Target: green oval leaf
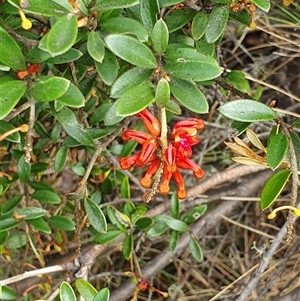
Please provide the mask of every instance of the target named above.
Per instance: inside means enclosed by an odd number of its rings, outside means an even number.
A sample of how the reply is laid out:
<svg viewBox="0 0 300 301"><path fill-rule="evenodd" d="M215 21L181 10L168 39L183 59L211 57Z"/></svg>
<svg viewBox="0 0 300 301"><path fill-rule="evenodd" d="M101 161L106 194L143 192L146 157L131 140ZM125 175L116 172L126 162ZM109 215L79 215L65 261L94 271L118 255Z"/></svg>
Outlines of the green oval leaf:
<svg viewBox="0 0 300 301"><path fill-rule="evenodd" d="M13 109L20 99L24 94L26 90L26 83L22 81L17 80L13 80L0 84L0 119L2 119L6 117Z"/></svg>
<svg viewBox="0 0 300 301"><path fill-rule="evenodd" d="M75 229L75 222L72 220L66 217L62 216L51 216L49 220L52 227L65 231L74 231Z"/></svg>
<svg viewBox="0 0 300 301"><path fill-rule="evenodd" d="M270 168L274 170L278 167L279 167L285 156L288 148L288 138L282 133L278 133L277 135L273 136L269 144L268 143L267 156L267 162Z"/></svg>
<svg viewBox="0 0 300 301"><path fill-rule="evenodd" d="M124 8L133 6L139 3L139 1L137 0L120 0L116 1L106 0L97 0L96 4L92 7L92 11L105 11L120 8Z"/></svg>
<svg viewBox="0 0 300 301"><path fill-rule="evenodd" d="M167 215L158 215L153 218L154 222L153 226L148 230L147 235L150 237L157 237L163 234L169 227L167 223L169 220L173 220L173 218Z"/></svg>
<svg viewBox="0 0 300 301"><path fill-rule="evenodd" d="M102 233L96 236L93 241L98 244L103 245L107 244L113 241L114 241L123 234L124 234L124 232L116 227L117 226L110 226L107 231L106 233Z"/></svg>
<svg viewBox="0 0 300 301"><path fill-rule="evenodd" d="M75 301L77 300L74 292L71 286L66 282L62 282L62 284L60 286L60 300L63 301Z"/></svg>
<svg viewBox="0 0 300 301"><path fill-rule="evenodd" d="M26 65L24 56L19 46L13 37L10 35L8 33L4 28L0 26L0 43L1 47L0 56L0 62L5 65L15 70L24 70L28 67Z"/></svg>
<svg viewBox="0 0 300 301"><path fill-rule="evenodd" d="M193 237L191 237L189 243L189 247L192 255L194 259L198 262L202 262L203 260L203 253L201 248L197 240Z"/></svg>
<svg viewBox="0 0 300 301"><path fill-rule="evenodd" d="M64 146L62 146L58 151L55 157L54 165L54 169L56 173L60 173L63 169L66 163L68 154L68 148Z"/></svg>
<svg viewBox="0 0 300 301"><path fill-rule="evenodd" d="M51 234L51 229L49 225L44 218L40 217L42 218L33 219L28 221L35 229L41 232L43 232L47 234Z"/></svg>
<svg viewBox="0 0 300 301"><path fill-rule="evenodd" d="M76 279L75 284L76 287L81 296L86 300L93 300L96 295L97 295L97 291L90 283L83 279Z"/></svg>
<svg viewBox="0 0 300 301"><path fill-rule="evenodd" d="M12 300L16 300L17 298L17 293L11 288L7 286L2 286L0 289L1 289L0 296L1 300L8 300L8 301Z"/></svg>
<svg viewBox="0 0 300 301"><path fill-rule="evenodd" d="M83 94L82 93L74 84L70 82L69 86L67 90L61 97L57 98L57 102L58 101L62 104L66 105L66 106L78 108L84 106L85 102L85 99Z"/></svg>
<svg viewBox="0 0 300 301"><path fill-rule="evenodd" d="M31 164L27 162L25 162L24 157L24 155L22 155L18 161L18 172L19 178L21 182L26 183L28 180L30 176L31 170Z"/></svg>
<svg viewBox="0 0 300 301"><path fill-rule="evenodd" d="M105 47L104 43L101 38L98 32L94 31L91 31L88 36L87 44L87 48L88 52L92 58L96 61L101 63L104 57L105 51Z"/></svg>
<svg viewBox="0 0 300 301"><path fill-rule="evenodd" d="M21 248L26 245L27 239L25 234L15 234L8 239L5 244L5 247L9 249L16 249ZM2 297L1 300L3 300Z"/></svg>
<svg viewBox="0 0 300 301"><path fill-rule="evenodd" d="M15 129L15 128L11 123L1 120L0 121L0 135L1 135L11 130ZM20 143L20 136L19 132L16 132L6 137L4 140L8 140L8 141L16 143Z"/></svg>
<svg viewBox="0 0 300 301"><path fill-rule="evenodd" d="M0 240L0 245L4 245L4 244L7 240L9 236L9 232L7 231L1 231Z"/></svg>
<svg viewBox="0 0 300 301"><path fill-rule="evenodd" d="M126 92L132 88L138 86L147 80L151 75L153 71L151 70L138 67L134 67L124 73L116 80L112 86L111 91L111 97L115 98L119 98L120 97Z"/></svg>
<svg viewBox="0 0 300 301"><path fill-rule="evenodd" d="M67 91L68 90L70 85L70 81L66 79L61 77L49 76L42 76L35 82L34 83L31 92L32 96L37 100L43 102L47 102L52 101L63 96Z"/></svg>
<svg viewBox="0 0 300 301"><path fill-rule="evenodd" d="M274 202L281 192L286 184L292 172L287 169L285 169L278 172L271 176L265 185L262 191L260 199L260 207L264 210L266 209Z"/></svg>
<svg viewBox="0 0 300 301"><path fill-rule="evenodd" d="M271 2L268 0L252 0L251 2L255 4L257 7L266 12L269 12L271 6Z"/></svg>
<svg viewBox="0 0 300 301"><path fill-rule="evenodd" d="M229 5L227 4L217 4L209 15L206 29L205 34L206 39L208 43L213 43L217 41L221 36L223 33L227 23L229 15Z"/></svg>
<svg viewBox="0 0 300 301"><path fill-rule="evenodd" d="M13 218L8 218L0 220L0 232L2 232L13 228L20 224L22 221L17 220Z"/></svg>
<svg viewBox="0 0 300 301"><path fill-rule="evenodd" d="M171 91L174 96L183 106L192 111L196 113L203 114L207 113L208 111L208 103L205 97L202 92L198 89L196 85L191 82L179 79L172 78L170 85L171 89Z"/></svg>
<svg viewBox="0 0 300 301"><path fill-rule="evenodd" d="M139 41L143 42L147 42L148 40L148 33L145 28L141 23L135 20L129 18L121 17L117 17L113 18L110 18L106 20L101 24L101 28L106 31L110 33L117 34L128 34L136 36Z"/></svg>
<svg viewBox="0 0 300 301"><path fill-rule="evenodd" d="M174 230L172 230L170 235L169 242L169 250L172 252L174 252L177 246L179 238L179 232Z"/></svg>
<svg viewBox="0 0 300 301"><path fill-rule="evenodd" d="M228 102L220 106L219 110L221 114L230 119L245 122L265 121L270 120L278 118L277 117L276 113L270 108L266 105L257 101L246 99L237 100Z"/></svg>
<svg viewBox="0 0 300 301"><path fill-rule="evenodd" d="M109 289L108 288L104 288L100 290L94 298L93 301L109 301L110 295Z"/></svg>
<svg viewBox="0 0 300 301"><path fill-rule="evenodd" d="M0 211L1 215L4 215L10 212L21 202L22 197L21 195L17 195L10 198L5 200L5 201L1 203L0 207Z"/></svg>
<svg viewBox="0 0 300 301"><path fill-rule="evenodd" d="M135 224L135 227L139 230L145 230L152 226L154 222L155 221L151 218L147 217L143 217L139 219L138 219Z"/></svg>
<svg viewBox="0 0 300 301"><path fill-rule="evenodd" d="M39 218L45 216L48 211L42 208L36 207L24 207L26 208L22 208L16 211L16 214L22 216L22 219L27 220L29 220Z"/></svg>
<svg viewBox="0 0 300 301"><path fill-rule="evenodd" d="M123 255L126 260L129 260L131 256L133 248L133 238L132 234L128 234L130 235L127 235L123 243L122 251Z"/></svg>
<svg viewBox="0 0 300 301"><path fill-rule="evenodd" d="M187 224L195 222L199 218L205 213L207 209L207 205L201 205L193 208L188 211L183 220L183 222L187 223Z"/></svg>
<svg viewBox="0 0 300 301"><path fill-rule="evenodd" d="M55 117L61 124L64 129L70 136L83 145L93 147L94 145L93 139L89 134L83 127L81 124L79 124L75 114L68 108L65 107L57 113L53 110L52 111L52 112Z"/></svg>
<svg viewBox="0 0 300 301"><path fill-rule="evenodd" d="M47 190L36 190L31 196L32 198L37 200L43 203L60 204L61 200L59 196L59 195L54 192Z"/></svg>
<svg viewBox="0 0 300 301"><path fill-rule="evenodd" d="M77 19L76 15L70 13L63 16L58 19L50 30L42 39L39 44L40 49L50 53L53 57L64 53L68 51L74 44L76 40L78 29Z"/></svg>
<svg viewBox="0 0 300 301"><path fill-rule="evenodd" d="M139 205L141 206L137 206L135 210L131 215L131 220L134 225L137 221L138 220L147 212L147 207L143 206Z"/></svg>
<svg viewBox="0 0 300 301"><path fill-rule="evenodd" d="M128 177L124 177L124 178L121 183L120 192L122 198L129 199L130 197L130 185Z"/></svg>
<svg viewBox="0 0 300 301"><path fill-rule="evenodd" d="M116 106L116 111L117 115L124 117L133 115L139 112L149 106L154 100L154 90L151 86L144 84L131 89L122 96L121 97L118 101L117 105Z"/></svg>
<svg viewBox="0 0 300 301"><path fill-rule="evenodd" d="M180 210L179 212L180 208L180 204L178 199L176 195L174 194L173 193L171 200L171 214L174 219L178 219L179 218Z"/></svg>
<svg viewBox="0 0 300 301"><path fill-rule="evenodd" d="M102 211L93 200L86 198L84 201L84 207L90 223L97 232L103 233L107 232L107 225L105 217Z"/></svg>
<svg viewBox="0 0 300 301"><path fill-rule="evenodd" d="M75 61L80 58L83 54L83 53L76 49L72 48L66 52L53 58L52 58L50 54L49 54L51 58L47 59L47 63L56 64L64 64L66 63ZM45 52L44 52L42 53L47 53ZM28 55L27 58L28 60ZM40 51L42 51L41 49Z"/></svg>
<svg viewBox="0 0 300 301"><path fill-rule="evenodd" d="M105 41L108 47L113 53L121 58L126 61L136 66L145 68L149 69L153 69L157 66L156 60L151 50L145 45L134 38L126 35L111 34L106 37Z"/></svg>
<svg viewBox="0 0 300 301"><path fill-rule="evenodd" d="M116 110L116 106L117 108L118 101L116 101L110 108L105 115L104 121L105 125L110 126L114 125L119 122L123 120L124 118L125 117L118 116Z"/></svg>
<svg viewBox="0 0 300 301"><path fill-rule="evenodd" d="M293 145L295 150L296 160L297 158L297 166L299 171L300 169L300 139L297 133L293 131L290 132L290 133L292 140Z"/></svg>
<svg viewBox="0 0 300 301"><path fill-rule="evenodd" d="M189 229L188 225L182 221L175 219L171 219L166 222L168 226L172 229L177 231L184 232L188 231Z"/></svg>
<svg viewBox="0 0 300 301"><path fill-rule="evenodd" d="M153 45L153 47L157 54L162 55L166 50L168 45L169 39L169 35L168 28L162 18L155 23L151 36L151 40Z"/></svg>
<svg viewBox="0 0 300 301"><path fill-rule="evenodd" d="M191 34L194 40L198 40L204 35L206 28L208 20L208 16L204 11L200 11L194 18L192 22L191 30Z"/></svg>
<svg viewBox="0 0 300 301"><path fill-rule="evenodd" d="M165 107L170 99L170 87L168 81L163 78L161 78L157 85L155 92L155 100L158 106L161 107Z"/></svg>

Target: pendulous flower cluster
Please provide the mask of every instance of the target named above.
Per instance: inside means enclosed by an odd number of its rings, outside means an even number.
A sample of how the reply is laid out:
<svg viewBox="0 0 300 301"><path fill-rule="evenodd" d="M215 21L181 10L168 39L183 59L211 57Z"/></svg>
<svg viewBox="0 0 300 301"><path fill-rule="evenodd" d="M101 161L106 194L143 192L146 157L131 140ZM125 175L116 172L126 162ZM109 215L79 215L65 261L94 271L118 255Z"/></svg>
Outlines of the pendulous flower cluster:
<svg viewBox="0 0 300 301"><path fill-rule="evenodd" d="M170 190L169 181L173 178L178 187L177 196L180 199L185 199L187 195L182 175L178 169L192 170L194 175L198 180L204 177L204 171L197 164L190 160L192 153L192 147L200 142L197 132L205 127L202 120L194 118L190 118L186 120L178 122L174 125L173 129L169 138L166 149L163 154L160 137L161 135L161 127L159 121L146 109L135 115L141 119L149 133L132 130L130 129L123 132L122 139L125 141L134 140L142 146L141 151L130 156L121 158L119 162L122 169L126 170L134 166L143 167L147 164L150 164L146 173L140 181L141 185L145 188L151 187L153 177L163 163L162 181L157 189L163 194L167 194Z"/></svg>

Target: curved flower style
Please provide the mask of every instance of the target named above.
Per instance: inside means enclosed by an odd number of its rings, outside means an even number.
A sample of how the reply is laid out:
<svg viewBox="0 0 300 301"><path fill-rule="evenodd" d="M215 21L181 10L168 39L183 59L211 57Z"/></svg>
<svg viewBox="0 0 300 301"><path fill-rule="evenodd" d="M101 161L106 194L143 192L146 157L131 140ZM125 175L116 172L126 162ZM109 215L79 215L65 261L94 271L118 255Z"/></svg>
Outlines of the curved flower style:
<svg viewBox="0 0 300 301"><path fill-rule="evenodd" d="M185 199L187 195L182 174L179 172L178 168L193 171L193 175L198 179L204 178L204 171L195 163L190 160L192 153L192 147L200 142L197 131L204 129L204 124L202 120L193 118L178 122L174 126L169 139L167 147L163 155L160 143L161 128L158 120L146 109L135 115L141 119L149 133L141 132L129 129L123 132L122 139L125 141L134 140L143 147L141 151L128 157L124 157L119 160L121 168L126 170L134 166L143 167L150 162L147 172L140 181L142 187L149 188L152 184L152 178L156 173L160 167L162 162L164 163L162 175L162 180L158 188L161 194L165 194L169 193L170 189L169 181L173 178L178 188L176 196L180 199Z"/></svg>

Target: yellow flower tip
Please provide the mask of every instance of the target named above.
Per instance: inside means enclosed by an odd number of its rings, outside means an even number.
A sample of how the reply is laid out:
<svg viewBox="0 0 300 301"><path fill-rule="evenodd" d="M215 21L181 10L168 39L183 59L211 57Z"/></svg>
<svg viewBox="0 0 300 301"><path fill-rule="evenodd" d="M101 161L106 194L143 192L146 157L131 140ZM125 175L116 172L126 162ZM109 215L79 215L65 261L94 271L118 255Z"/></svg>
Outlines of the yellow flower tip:
<svg viewBox="0 0 300 301"><path fill-rule="evenodd" d="M31 28L32 26L32 22L28 19L26 17L23 11L19 9L19 13L22 20L22 24L21 24L24 29L27 30Z"/></svg>
<svg viewBox="0 0 300 301"><path fill-rule="evenodd" d="M256 28L256 24L253 20L249 25L249 26L251 29L255 29Z"/></svg>
<svg viewBox="0 0 300 301"><path fill-rule="evenodd" d="M27 132L29 128L27 124L24 124L20 126L19 129L21 132Z"/></svg>
<svg viewBox="0 0 300 301"><path fill-rule="evenodd" d="M272 219L276 217L277 212L282 210L287 209L294 211L294 212L296 216L300 216L300 209L297 208L292 206L287 205L285 206L281 206L275 209L268 215L268 219Z"/></svg>

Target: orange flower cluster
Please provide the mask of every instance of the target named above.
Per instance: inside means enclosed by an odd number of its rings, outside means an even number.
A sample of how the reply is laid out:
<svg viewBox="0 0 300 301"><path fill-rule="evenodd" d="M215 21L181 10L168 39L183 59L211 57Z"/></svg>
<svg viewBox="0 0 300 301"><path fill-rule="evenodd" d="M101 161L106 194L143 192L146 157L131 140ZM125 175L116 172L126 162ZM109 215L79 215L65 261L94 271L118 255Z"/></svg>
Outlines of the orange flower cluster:
<svg viewBox="0 0 300 301"><path fill-rule="evenodd" d="M161 155L162 149L160 142L161 129L159 121L146 109L135 115L142 120L149 133L141 132L133 130L125 130L121 138L125 141L133 140L142 145L141 151L133 155L126 157L120 158L120 165L122 169L126 170L135 165L139 167L143 167L150 162L147 172L140 181L141 185L145 188L149 188L152 183L152 178L160 167L162 160L164 164L162 176L162 181L158 188L161 194L167 194L170 190L169 183L172 177L178 186L177 197L183 200L187 195L182 175L177 168L191 170L197 179L203 178L204 172L198 165L190 160L192 153L192 147L200 142L197 131L204 129L204 124L202 120L194 118L190 118L184 121L177 122L172 130L165 153Z"/></svg>

